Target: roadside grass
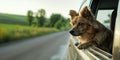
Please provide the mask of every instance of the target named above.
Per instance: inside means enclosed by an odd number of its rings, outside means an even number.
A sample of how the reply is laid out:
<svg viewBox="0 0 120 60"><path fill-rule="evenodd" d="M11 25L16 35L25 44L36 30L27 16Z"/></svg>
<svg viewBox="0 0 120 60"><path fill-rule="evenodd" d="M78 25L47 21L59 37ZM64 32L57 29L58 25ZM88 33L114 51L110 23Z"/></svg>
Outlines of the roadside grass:
<svg viewBox="0 0 120 60"><path fill-rule="evenodd" d="M54 32L58 32L58 30L54 28L50 28L40 27L32 27L19 25L5 24L0 24L0 43L8 42L17 40L21 39L26 38L37 36L38 36L50 33Z"/></svg>

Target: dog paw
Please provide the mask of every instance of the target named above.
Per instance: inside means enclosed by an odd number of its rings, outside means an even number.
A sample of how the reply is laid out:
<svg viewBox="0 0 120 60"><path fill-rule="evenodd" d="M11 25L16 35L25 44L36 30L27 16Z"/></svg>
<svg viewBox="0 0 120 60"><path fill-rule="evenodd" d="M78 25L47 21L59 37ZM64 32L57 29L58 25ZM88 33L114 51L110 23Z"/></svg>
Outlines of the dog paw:
<svg viewBox="0 0 120 60"><path fill-rule="evenodd" d="M92 45L86 44L80 44L82 45L78 46L78 49L85 49L91 46Z"/></svg>

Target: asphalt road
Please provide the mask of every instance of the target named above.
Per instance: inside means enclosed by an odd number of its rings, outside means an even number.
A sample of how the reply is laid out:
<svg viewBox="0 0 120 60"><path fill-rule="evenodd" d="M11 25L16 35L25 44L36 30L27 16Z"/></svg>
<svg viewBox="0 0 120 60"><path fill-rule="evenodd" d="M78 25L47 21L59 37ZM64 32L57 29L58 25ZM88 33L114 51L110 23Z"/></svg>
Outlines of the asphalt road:
<svg viewBox="0 0 120 60"><path fill-rule="evenodd" d="M0 46L0 60L65 60L66 55L69 41L69 33L66 31L63 32L55 33L39 37L32 38L28 39L25 39L21 41L12 43L6 45Z"/></svg>

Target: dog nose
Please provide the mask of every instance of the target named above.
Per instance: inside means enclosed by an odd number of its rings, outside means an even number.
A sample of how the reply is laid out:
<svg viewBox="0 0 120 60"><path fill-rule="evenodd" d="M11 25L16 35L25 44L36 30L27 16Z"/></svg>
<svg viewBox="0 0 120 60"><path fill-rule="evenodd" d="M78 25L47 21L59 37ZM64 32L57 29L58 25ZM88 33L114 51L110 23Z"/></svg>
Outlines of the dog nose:
<svg viewBox="0 0 120 60"><path fill-rule="evenodd" d="M74 32L74 30L71 30L70 33L73 34Z"/></svg>

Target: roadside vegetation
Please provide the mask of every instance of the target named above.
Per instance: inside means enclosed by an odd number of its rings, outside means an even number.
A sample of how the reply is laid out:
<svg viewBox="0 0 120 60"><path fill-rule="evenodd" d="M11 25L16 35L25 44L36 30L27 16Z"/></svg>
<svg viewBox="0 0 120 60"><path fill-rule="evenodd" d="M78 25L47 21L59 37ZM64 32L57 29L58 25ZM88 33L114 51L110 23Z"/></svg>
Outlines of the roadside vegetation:
<svg viewBox="0 0 120 60"><path fill-rule="evenodd" d="M0 43L12 41L20 39L25 38L31 37L38 36L50 33L57 32L58 32L58 30L54 28L50 28L40 27L42 28L34 27L24 26L18 25L4 24L0 24Z"/></svg>
<svg viewBox="0 0 120 60"><path fill-rule="evenodd" d="M70 22L69 18L66 18L60 14L56 13L51 14L51 15L48 19L46 16L46 11L43 9L41 9L36 12L34 12L30 10L28 10L26 16L19 15L9 14L0 13L0 43L8 42L13 41L19 40L24 38L28 38L32 37L39 36L55 32L66 30L68 30L70 27L69 20Z"/></svg>

